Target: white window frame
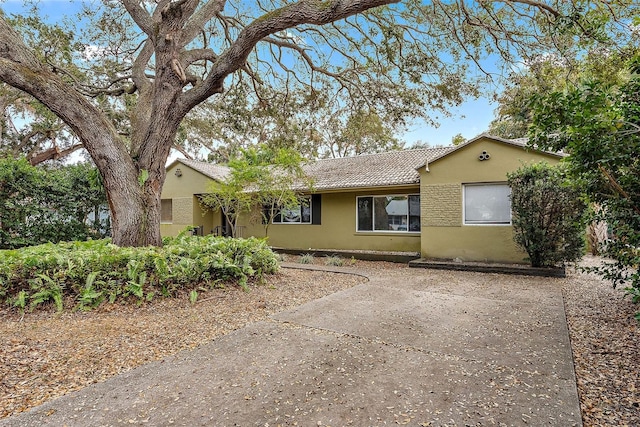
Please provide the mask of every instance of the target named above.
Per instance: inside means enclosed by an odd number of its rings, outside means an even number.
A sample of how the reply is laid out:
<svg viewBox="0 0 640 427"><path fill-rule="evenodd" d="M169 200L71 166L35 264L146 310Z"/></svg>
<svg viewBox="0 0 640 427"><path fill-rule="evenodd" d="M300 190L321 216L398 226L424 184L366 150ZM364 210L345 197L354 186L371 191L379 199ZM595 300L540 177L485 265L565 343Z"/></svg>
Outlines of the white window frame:
<svg viewBox="0 0 640 427"><path fill-rule="evenodd" d="M508 222L502 221L467 221L467 188L474 187L501 186L509 188L509 195L511 191L506 182L488 182L484 183L469 183L463 184L463 190L462 205L463 215L462 217L463 221L463 225L470 226L512 226L512 219L511 200L509 196L509 219Z"/></svg>
<svg viewBox="0 0 640 427"><path fill-rule="evenodd" d="M312 198L309 196L304 196L300 198L307 200L307 206L309 210L309 222L303 222L302 219L303 215L302 214L303 204L302 202L297 205L300 210L300 222L294 222L282 221L281 210L276 211L272 219L271 220L272 224L283 225L291 225L289 224L299 225L301 224L306 225L313 224L313 219ZM281 219L280 221L276 221L276 217L279 215Z"/></svg>
<svg viewBox="0 0 640 427"><path fill-rule="evenodd" d="M409 197L414 196L420 198L420 193L411 193L409 194L388 194L366 195L356 196L355 211L356 218L355 225L356 233L399 233L420 234L422 227L421 221L422 213L420 210L419 220L420 230L409 230L410 224L410 214ZM358 209L359 205L358 201L362 198L375 198L378 197L405 197L407 202L407 219L406 230L375 230L375 211L372 205L372 230L359 230L359 213Z"/></svg>

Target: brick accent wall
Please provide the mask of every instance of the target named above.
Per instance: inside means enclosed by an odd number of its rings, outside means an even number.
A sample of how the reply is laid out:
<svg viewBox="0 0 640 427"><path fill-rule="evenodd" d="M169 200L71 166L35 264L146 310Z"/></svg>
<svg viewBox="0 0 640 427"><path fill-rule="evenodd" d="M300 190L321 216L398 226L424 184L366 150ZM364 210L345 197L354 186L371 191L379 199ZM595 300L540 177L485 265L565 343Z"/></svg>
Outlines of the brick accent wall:
<svg viewBox="0 0 640 427"><path fill-rule="evenodd" d="M458 227L462 225L462 191L461 184L452 184L421 185L421 211L422 227Z"/></svg>
<svg viewBox="0 0 640 427"><path fill-rule="evenodd" d="M178 224L191 225L193 222L193 197L178 198L174 198L172 203L173 215L173 224Z"/></svg>

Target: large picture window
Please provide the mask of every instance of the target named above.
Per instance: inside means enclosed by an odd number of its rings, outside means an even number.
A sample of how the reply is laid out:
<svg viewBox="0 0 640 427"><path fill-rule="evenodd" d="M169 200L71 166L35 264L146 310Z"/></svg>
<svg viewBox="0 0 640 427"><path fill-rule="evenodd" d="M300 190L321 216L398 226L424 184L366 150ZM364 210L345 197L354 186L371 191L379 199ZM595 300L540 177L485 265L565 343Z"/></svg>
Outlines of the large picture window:
<svg viewBox="0 0 640 427"><path fill-rule="evenodd" d="M312 214L311 197L302 197L298 206L288 209L282 209L275 214L273 218L273 223L276 224L312 224Z"/></svg>
<svg viewBox="0 0 640 427"><path fill-rule="evenodd" d="M419 195L389 195L387 196L366 196L357 198L357 231L383 231L406 232L420 232L420 199Z"/></svg>
<svg viewBox="0 0 640 427"><path fill-rule="evenodd" d="M502 225L511 223L510 187L506 184L469 184L464 186L464 223L468 225Z"/></svg>

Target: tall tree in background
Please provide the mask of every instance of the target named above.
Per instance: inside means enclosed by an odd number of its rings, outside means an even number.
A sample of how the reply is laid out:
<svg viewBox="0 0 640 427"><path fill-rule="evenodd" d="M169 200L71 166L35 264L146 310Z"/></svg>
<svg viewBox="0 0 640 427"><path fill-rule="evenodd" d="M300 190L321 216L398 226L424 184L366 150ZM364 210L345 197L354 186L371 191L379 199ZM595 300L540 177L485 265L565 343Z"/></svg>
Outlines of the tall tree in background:
<svg viewBox="0 0 640 427"><path fill-rule="evenodd" d="M614 286L625 285L628 292L632 294L635 302L640 302L640 251L640 159L640 55L637 54L623 63L626 70L615 83L608 79L588 79L567 90L538 95L533 102L533 120L530 131L531 142L544 149L563 150L571 154L568 159L569 170L592 202L598 206L592 219L606 222L611 231L611 236L602 246L602 254L609 259L603 266L595 269L605 278L612 281Z"/></svg>
<svg viewBox="0 0 640 427"><path fill-rule="evenodd" d="M451 141L452 145L456 146L464 143L465 141L466 143L466 139L460 132L453 137Z"/></svg>
<svg viewBox="0 0 640 427"><path fill-rule="evenodd" d="M527 136L529 128L533 120L534 107L531 102L542 94L570 90L585 81L590 80L595 80L612 85L620 84L626 79L627 71L626 66L628 59L639 53L640 33L636 30L630 33L632 43L626 46L619 46L615 49L608 49L597 46L590 49L579 60L571 62L561 56L547 54L527 61L525 69L511 72L502 93L497 97L498 105L496 112L496 118L491 122L488 133L505 138L522 138Z"/></svg>
<svg viewBox="0 0 640 427"><path fill-rule="evenodd" d="M607 34L626 28L624 17L637 12L637 1L591 2L585 8L582 1L487 1L479 2L407 1L393 7L397 0L359 0L238 2L185 0L148 2L136 0L87 4L82 16L75 21L83 30L73 32L71 19L53 33L41 23L36 11L29 17L0 17L0 80L33 96L64 122L84 146L102 175L112 215L113 241L119 245L160 245L160 193L165 177L165 163L183 120L192 110L210 98L221 99L230 86L246 86L256 105L268 105L271 99L263 96L263 88L301 89L311 97L318 91L329 95L330 103L377 113L385 122L402 124L414 117L429 119L431 110L446 111L449 105L460 103L467 95L476 95L479 83L490 73L484 69L486 55L496 55L507 64L552 49L570 57L576 53L576 39L596 34L602 24L610 24ZM613 19L606 21L591 19L595 14L609 13ZM51 35L69 39L51 48Z"/></svg>
<svg viewBox="0 0 640 427"><path fill-rule="evenodd" d="M320 138L317 145L321 158L335 158L382 152L401 149L402 145L394 136L393 131L389 126L385 126L383 119L374 112L359 109L350 112L344 121L339 117L334 117L328 121L324 132L320 129L315 132Z"/></svg>

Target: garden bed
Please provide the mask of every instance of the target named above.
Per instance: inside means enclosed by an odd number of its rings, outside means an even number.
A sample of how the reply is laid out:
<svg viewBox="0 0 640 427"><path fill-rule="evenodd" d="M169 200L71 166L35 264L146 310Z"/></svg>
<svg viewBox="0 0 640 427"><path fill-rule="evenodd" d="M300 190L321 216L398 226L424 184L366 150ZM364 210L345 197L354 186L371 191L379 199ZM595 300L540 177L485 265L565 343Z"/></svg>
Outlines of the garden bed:
<svg viewBox="0 0 640 427"><path fill-rule="evenodd" d="M535 276L548 277L566 277L566 271L565 267L531 267L530 265L522 264L487 263L479 262L448 260L438 259L420 258L420 259L409 261L409 266L416 268L426 268L446 270L467 271L490 273L511 274Z"/></svg>

